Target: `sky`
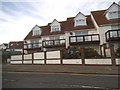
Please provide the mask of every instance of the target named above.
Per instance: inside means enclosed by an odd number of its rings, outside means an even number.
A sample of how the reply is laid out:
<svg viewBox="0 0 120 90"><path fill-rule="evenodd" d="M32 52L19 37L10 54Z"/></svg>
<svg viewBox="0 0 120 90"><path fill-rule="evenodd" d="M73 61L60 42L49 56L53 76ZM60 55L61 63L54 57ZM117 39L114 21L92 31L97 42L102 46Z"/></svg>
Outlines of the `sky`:
<svg viewBox="0 0 120 90"><path fill-rule="evenodd" d="M23 40L36 24L40 26L42 26L47 25L47 24L52 22L55 18L56 19L59 21L64 21L69 17L74 17L80 12L81 12L86 15L89 15L91 11L102 10L109 8L110 5L114 2L118 3L120 1L118 0L0 0L0 44L4 43L8 43L11 41L23 41Z"/></svg>

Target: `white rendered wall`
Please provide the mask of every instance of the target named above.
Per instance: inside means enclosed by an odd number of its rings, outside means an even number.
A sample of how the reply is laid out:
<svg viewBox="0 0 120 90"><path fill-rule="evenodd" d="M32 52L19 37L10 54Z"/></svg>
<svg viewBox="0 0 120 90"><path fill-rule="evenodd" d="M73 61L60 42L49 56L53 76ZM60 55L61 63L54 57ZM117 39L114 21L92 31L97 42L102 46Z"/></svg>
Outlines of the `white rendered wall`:
<svg viewBox="0 0 120 90"><path fill-rule="evenodd" d="M16 56L11 56L11 60L22 60L22 55L14 55Z"/></svg>
<svg viewBox="0 0 120 90"><path fill-rule="evenodd" d="M38 53L34 53L34 59L44 59L44 52L40 52Z"/></svg>
<svg viewBox="0 0 120 90"><path fill-rule="evenodd" d="M111 26L103 26L99 28L100 38L100 45L104 44L105 42L106 44L106 40L105 33L109 30L111 30Z"/></svg>
<svg viewBox="0 0 120 90"><path fill-rule="evenodd" d="M82 64L82 60L80 59L63 59L63 64Z"/></svg>
<svg viewBox="0 0 120 90"><path fill-rule="evenodd" d="M32 59L32 54L26 54L25 56L24 54L24 59Z"/></svg>
<svg viewBox="0 0 120 90"><path fill-rule="evenodd" d="M11 64L22 64L22 61L10 61Z"/></svg>
<svg viewBox="0 0 120 90"><path fill-rule="evenodd" d="M50 52L46 52L46 57L47 59L51 59L52 57L52 59L55 58L60 58L60 51L52 51Z"/></svg>
<svg viewBox="0 0 120 90"><path fill-rule="evenodd" d="M107 64L111 65L112 64L111 59L85 59L85 64L104 64L102 65Z"/></svg>
<svg viewBox="0 0 120 90"><path fill-rule="evenodd" d="M32 64L32 61L23 61L24 64Z"/></svg>
<svg viewBox="0 0 120 90"><path fill-rule="evenodd" d="M59 60L46 60L46 64L60 64L62 62Z"/></svg>
<svg viewBox="0 0 120 90"><path fill-rule="evenodd" d="M44 64L44 60L34 60L33 63L36 64Z"/></svg>
<svg viewBox="0 0 120 90"><path fill-rule="evenodd" d="M116 65L120 65L120 58L116 58Z"/></svg>

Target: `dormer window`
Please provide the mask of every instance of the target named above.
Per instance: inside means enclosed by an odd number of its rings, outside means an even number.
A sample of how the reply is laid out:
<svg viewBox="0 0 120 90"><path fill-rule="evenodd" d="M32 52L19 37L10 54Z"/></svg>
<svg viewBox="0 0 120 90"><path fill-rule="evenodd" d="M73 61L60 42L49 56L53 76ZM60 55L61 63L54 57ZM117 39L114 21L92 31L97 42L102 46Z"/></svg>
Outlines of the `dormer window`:
<svg viewBox="0 0 120 90"><path fill-rule="evenodd" d="M41 35L41 27L40 29L37 25L33 28L32 32L33 30L33 36L36 36Z"/></svg>
<svg viewBox="0 0 120 90"><path fill-rule="evenodd" d="M51 26L51 32L56 32L61 31L61 27L59 22L58 22L55 18L50 26Z"/></svg>
<svg viewBox="0 0 120 90"><path fill-rule="evenodd" d="M41 30L34 30L33 32L33 36L41 35Z"/></svg>
<svg viewBox="0 0 120 90"><path fill-rule="evenodd" d="M120 11L112 11L114 12L109 12L109 19L115 19L120 18Z"/></svg>
<svg viewBox="0 0 120 90"><path fill-rule="evenodd" d="M116 19L120 18L120 6L118 4L114 3L106 10L105 15L108 20L115 19Z"/></svg>
<svg viewBox="0 0 120 90"><path fill-rule="evenodd" d="M77 26L83 26L88 25L86 23L86 19L85 15L84 15L80 12L79 12L74 19L74 24L75 28Z"/></svg>
<svg viewBox="0 0 120 90"><path fill-rule="evenodd" d="M86 23L85 19L79 19L77 20L76 21L76 26L82 26L86 25Z"/></svg>
<svg viewBox="0 0 120 90"><path fill-rule="evenodd" d="M59 25L53 25L55 26L51 26L51 32L61 31L60 30Z"/></svg>

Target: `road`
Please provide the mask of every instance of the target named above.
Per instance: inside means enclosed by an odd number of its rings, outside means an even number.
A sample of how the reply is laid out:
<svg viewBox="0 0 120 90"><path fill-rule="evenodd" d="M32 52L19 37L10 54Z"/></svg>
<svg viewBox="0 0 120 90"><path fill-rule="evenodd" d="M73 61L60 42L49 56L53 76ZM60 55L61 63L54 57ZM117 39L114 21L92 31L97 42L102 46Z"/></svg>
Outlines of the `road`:
<svg viewBox="0 0 120 90"><path fill-rule="evenodd" d="M5 88L99 88L97 89L102 88L118 88L118 76L116 75L105 75L83 74L61 73L48 73L26 72L3 72L2 83L2 87Z"/></svg>

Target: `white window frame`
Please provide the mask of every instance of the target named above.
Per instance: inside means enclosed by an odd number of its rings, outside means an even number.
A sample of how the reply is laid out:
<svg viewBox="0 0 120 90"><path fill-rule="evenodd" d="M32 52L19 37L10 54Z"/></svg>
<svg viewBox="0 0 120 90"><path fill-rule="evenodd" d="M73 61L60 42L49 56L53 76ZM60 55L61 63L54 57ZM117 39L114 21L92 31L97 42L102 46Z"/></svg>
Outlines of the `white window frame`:
<svg viewBox="0 0 120 90"><path fill-rule="evenodd" d="M109 12L109 18L111 19L115 19L120 18L120 11L111 11L113 12Z"/></svg>
<svg viewBox="0 0 120 90"><path fill-rule="evenodd" d="M76 20L75 21L75 26L85 26L86 24L86 20L84 19L78 19Z"/></svg>
<svg viewBox="0 0 120 90"><path fill-rule="evenodd" d="M60 31L60 26L58 25L54 25L52 26L51 27L51 32L55 32Z"/></svg>
<svg viewBox="0 0 120 90"><path fill-rule="evenodd" d="M33 36L36 36L41 35L41 30L33 30Z"/></svg>

